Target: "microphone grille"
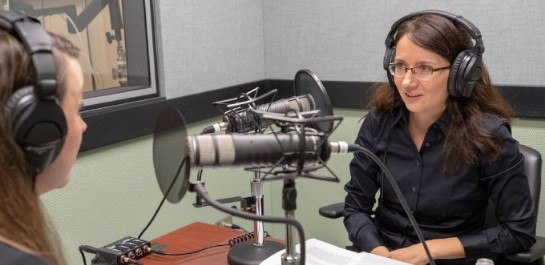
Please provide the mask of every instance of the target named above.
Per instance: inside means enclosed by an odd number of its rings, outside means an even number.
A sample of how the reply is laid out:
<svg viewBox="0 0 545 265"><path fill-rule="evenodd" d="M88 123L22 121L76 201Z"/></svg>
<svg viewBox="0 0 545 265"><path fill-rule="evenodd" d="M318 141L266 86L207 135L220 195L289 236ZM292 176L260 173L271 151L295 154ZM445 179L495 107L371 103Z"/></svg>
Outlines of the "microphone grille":
<svg viewBox="0 0 545 265"><path fill-rule="evenodd" d="M201 165L206 164L212 164L215 160L215 150L213 142L212 136L207 135L205 136L197 136L196 140L197 151L199 155L199 159L198 163Z"/></svg>
<svg viewBox="0 0 545 265"><path fill-rule="evenodd" d="M192 137L193 139L188 141L188 145L190 150L190 161L192 166L201 167L210 166L229 165L233 164L235 157L234 153L235 153L234 141L230 135L201 135Z"/></svg>
<svg viewBox="0 0 545 265"><path fill-rule="evenodd" d="M221 165L230 165L234 164L235 158L235 146L233 138L231 135L216 135L216 140L215 144L217 144L218 159L218 163Z"/></svg>
<svg viewBox="0 0 545 265"><path fill-rule="evenodd" d="M305 95L294 97L288 100L288 105L290 109L298 110L301 112L311 111L314 110L315 106L314 100L310 94L306 94L308 95Z"/></svg>

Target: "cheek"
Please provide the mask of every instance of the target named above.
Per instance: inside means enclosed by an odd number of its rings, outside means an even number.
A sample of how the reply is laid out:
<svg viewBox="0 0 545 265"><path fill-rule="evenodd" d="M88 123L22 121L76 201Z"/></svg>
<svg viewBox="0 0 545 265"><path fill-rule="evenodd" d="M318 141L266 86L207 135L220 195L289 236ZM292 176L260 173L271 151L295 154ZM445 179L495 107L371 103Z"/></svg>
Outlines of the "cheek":
<svg viewBox="0 0 545 265"><path fill-rule="evenodd" d="M78 115L78 117L74 117L74 118L69 126L65 142L65 144L69 152L73 154L77 155L77 151L78 151L81 144L83 131L85 130L86 126L81 120Z"/></svg>
<svg viewBox="0 0 545 265"><path fill-rule="evenodd" d="M437 94L442 98L446 100L448 98L449 94L447 85L447 81L446 80L443 82L439 83L437 87L438 89Z"/></svg>
<svg viewBox="0 0 545 265"><path fill-rule="evenodd" d="M394 82L394 83L398 91L399 93L400 91L401 86L402 88L402 80L404 79L395 77L393 78Z"/></svg>
<svg viewBox="0 0 545 265"><path fill-rule="evenodd" d="M447 89L448 81L448 73L442 73L441 77L440 75L436 77L438 78L430 80L425 83L426 90L428 90L428 92L440 97L447 97L448 95L448 87Z"/></svg>
<svg viewBox="0 0 545 265"><path fill-rule="evenodd" d="M68 129L64 144L63 149L61 153L64 156L66 165L65 166L69 167L74 163L78 153L82 140L82 134L85 127L86 127L79 116L75 113L70 114L72 115L67 115L67 123Z"/></svg>
<svg viewBox="0 0 545 265"><path fill-rule="evenodd" d="M447 87L446 82L438 82L440 83L435 83L431 89L430 88L429 93L432 97L434 102L438 102L436 103L440 105L445 105L449 95Z"/></svg>

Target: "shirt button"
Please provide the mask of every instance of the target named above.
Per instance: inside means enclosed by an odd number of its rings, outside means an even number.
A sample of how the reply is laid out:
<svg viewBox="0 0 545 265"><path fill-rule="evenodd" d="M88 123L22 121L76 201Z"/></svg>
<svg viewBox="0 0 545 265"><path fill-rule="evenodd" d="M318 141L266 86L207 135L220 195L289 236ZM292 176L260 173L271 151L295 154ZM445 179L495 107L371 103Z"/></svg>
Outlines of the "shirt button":
<svg viewBox="0 0 545 265"><path fill-rule="evenodd" d="M416 187L413 186L412 189L413 192L416 192Z"/></svg>
<svg viewBox="0 0 545 265"><path fill-rule="evenodd" d="M419 167L420 167L420 162L416 162L416 166Z"/></svg>
<svg viewBox="0 0 545 265"><path fill-rule="evenodd" d="M430 147L430 143L426 142L428 143L425 143L426 148L427 147Z"/></svg>

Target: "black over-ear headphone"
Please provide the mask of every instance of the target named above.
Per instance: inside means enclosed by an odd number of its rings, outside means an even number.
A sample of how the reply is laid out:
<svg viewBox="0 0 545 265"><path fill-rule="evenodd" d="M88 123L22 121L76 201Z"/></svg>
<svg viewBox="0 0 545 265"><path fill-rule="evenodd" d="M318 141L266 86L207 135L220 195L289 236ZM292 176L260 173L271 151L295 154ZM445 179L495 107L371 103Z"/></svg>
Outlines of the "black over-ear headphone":
<svg viewBox="0 0 545 265"><path fill-rule="evenodd" d="M4 109L5 119L9 122L16 142L21 147L30 166L38 173L43 171L56 157L62 148L67 131L67 126L64 114L57 98L57 84L56 67L52 51L52 44L50 39L40 22L36 19L12 12L0 11L0 27L19 39L30 56L36 72L36 84L16 89L9 99Z"/></svg>
<svg viewBox="0 0 545 265"><path fill-rule="evenodd" d="M471 36L475 40L475 44L472 48L461 51L457 56L451 66L448 82L448 91L450 96L455 97L470 97L476 83L481 77L483 65L482 59L482 55L485 49L482 40L482 36L478 28L472 23L461 16L452 14L444 11L434 10L424 10L426 11L415 12L405 16L396 21L392 26L388 34L385 42L386 46L386 50L383 62L383 66L386 71L391 86L395 87L393 77L388 69L389 64L395 59L395 42L394 38L398 27L403 22L425 14L432 14L441 16L447 18L453 22L462 26Z"/></svg>

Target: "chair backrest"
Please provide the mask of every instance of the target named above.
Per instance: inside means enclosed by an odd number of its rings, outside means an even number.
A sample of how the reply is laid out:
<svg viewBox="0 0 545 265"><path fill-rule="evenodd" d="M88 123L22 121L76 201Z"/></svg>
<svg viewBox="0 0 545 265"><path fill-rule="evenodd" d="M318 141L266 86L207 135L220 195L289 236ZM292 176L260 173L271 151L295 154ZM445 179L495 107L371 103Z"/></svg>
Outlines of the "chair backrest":
<svg viewBox="0 0 545 265"><path fill-rule="evenodd" d="M528 179L529 188L532 201L534 205L534 210L537 217L539 206L541 187L541 175L542 161L541 154L536 150L529 147L523 145L519 145L519 150L522 155L524 159L525 173ZM490 202L487 211L487 215L485 223L485 227L490 227L494 226L498 223L495 216L495 207L492 202Z"/></svg>
<svg viewBox="0 0 545 265"><path fill-rule="evenodd" d="M525 172L528 178L529 185L531 197L533 201L535 209L536 215L537 217L539 207L541 188L541 179L542 159L540 154L538 151L524 145L520 145L519 150L524 158Z"/></svg>

